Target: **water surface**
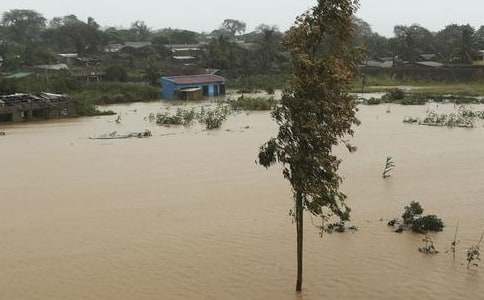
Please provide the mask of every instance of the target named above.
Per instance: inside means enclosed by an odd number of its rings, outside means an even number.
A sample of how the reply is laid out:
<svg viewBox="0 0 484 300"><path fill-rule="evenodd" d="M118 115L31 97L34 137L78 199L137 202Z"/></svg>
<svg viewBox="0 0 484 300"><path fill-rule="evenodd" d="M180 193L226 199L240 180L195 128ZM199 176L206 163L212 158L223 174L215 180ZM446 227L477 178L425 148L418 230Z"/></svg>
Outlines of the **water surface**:
<svg viewBox="0 0 484 300"><path fill-rule="evenodd" d="M484 128L456 129L411 126L402 123L404 116L423 116L429 107L390 105L391 113L386 113L388 106L360 106L359 118L362 122L353 141L360 148L354 155L338 149L344 160L341 171L345 179L343 187L353 211L353 222L361 228L357 233L326 235L321 239L306 217L304 291L302 296L295 295L295 228L287 214L292 205L290 189L277 168L266 170L255 164L258 147L277 131L268 113L241 113L228 119L221 130L207 132L198 126L174 128L159 127L144 120L145 116L168 105L156 102L107 107L121 113L122 123L116 124L113 116L0 126L8 134L0 139L0 299L416 299L480 299L484 293L484 268L468 271L464 265L465 248L478 240L484 227ZM447 225L445 232L432 236L442 254L430 258L417 252L422 236L408 233L394 234L386 225L386 220L399 215L403 207L413 200L420 201L428 213L439 214ZM89 136L115 131L122 133L152 129L153 138L103 141L88 140ZM445 251L449 248L458 220L460 224L458 252L456 262ZM392 178L385 181L381 177L386 156L392 156L397 165ZM451 110L453 105L440 105L439 111Z"/></svg>

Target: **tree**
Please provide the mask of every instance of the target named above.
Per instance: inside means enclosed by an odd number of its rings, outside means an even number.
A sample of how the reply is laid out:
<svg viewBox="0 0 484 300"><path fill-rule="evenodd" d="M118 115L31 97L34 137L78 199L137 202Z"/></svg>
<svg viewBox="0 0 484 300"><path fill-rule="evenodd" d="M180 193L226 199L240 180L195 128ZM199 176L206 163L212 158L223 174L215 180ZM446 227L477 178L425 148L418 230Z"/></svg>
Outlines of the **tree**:
<svg viewBox="0 0 484 300"><path fill-rule="evenodd" d="M279 104L273 112L273 117L279 126L279 134L260 148L259 163L267 168L276 163L281 163L283 167L283 176L291 183L295 204L294 217L296 222L297 240L297 278L296 291L302 291L303 253L303 214L305 210L322 220L321 230L325 229L325 223L335 219L342 221L349 220L350 209L345 203L346 195L338 190L343 179L337 173L341 160L333 154L333 148L341 142L344 136L353 134L352 126L360 123L356 117L356 103L348 91L362 58L361 49L352 48L353 30L352 17L358 7L358 0L318 0L317 5L297 19L295 24L288 32L284 43L291 55L293 63L293 77Z"/></svg>
<svg viewBox="0 0 484 300"><path fill-rule="evenodd" d="M434 43L434 37L432 33L428 30L418 25L414 24L415 25L407 26L399 25L395 26L394 31L397 43L397 54L401 59L406 60L410 62L414 62L418 59L419 55L423 54L427 52L433 53L435 52Z"/></svg>
<svg viewBox="0 0 484 300"><path fill-rule="evenodd" d="M475 32L474 37L475 46L480 50L484 49L484 26L482 26Z"/></svg>
<svg viewBox="0 0 484 300"><path fill-rule="evenodd" d="M126 82L128 79L128 75L126 70L123 66L117 65L113 65L106 68L104 78L108 81L115 81Z"/></svg>
<svg viewBox="0 0 484 300"><path fill-rule="evenodd" d="M261 24L255 29L259 36L256 42L258 46L255 52L255 57L258 66L257 71L259 73L265 73L270 72L273 68L274 63L282 60L281 53L281 48L282 34L279 30L277 26L272 26Z"/></svg>
<svg viewBox="0 0 484 300"><path fill-rule="evenodd" d="M446 28L437 33L436 38L439 51L445 62L452 63L472 63L475 53L474 28L469 25L461 25L454 24L446 26Z"/></svg>
<svg viewBox="0 0 484 300"><path fill-rule="evenodd" d="M74 15L69 15L61 18L55 18L50 21L48 30L46 35L51 45L59 51L74 51L82 55L90 53L96 53L103 44L104 39L103 34L99 29L100 27L93 18L89 17L87 23L80 20Z"/></svg>
<svg viewBox="0 0 484 300"><path fill-rule="evenodd" d="M227 30L227 31L231 32L232 36L234 36L238 33L240 34L245 32L246 30L246 23L243 22L238 20L231 19L227 19L223 21L222 28Z"/></svg>
<svg viewBox="0 0 484 300"><path fill-rule="evenodd" d="M135 41L146 41L150 38L151 32L150 28L145 24L145 22L137 20L131 25L131 29L130 30L134 33L135 39Z"/></svg>
<svg viewBox="0 0 484 300"><path fill-rule="evenodd" d="M14 9L4 13L0 24L5 28L5 33L7 38L25 46L31 44L40 40L42 30L45 28L46 20L42 15L32 10L24 10Z"/></svg>

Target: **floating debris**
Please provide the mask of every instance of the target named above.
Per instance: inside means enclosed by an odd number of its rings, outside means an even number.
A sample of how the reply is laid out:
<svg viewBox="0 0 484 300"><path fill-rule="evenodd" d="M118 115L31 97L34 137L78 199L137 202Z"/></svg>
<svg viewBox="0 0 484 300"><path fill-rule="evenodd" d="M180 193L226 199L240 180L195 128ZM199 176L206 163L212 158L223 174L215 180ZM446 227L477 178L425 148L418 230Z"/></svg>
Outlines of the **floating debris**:
<svg viewBox="0 0 484 300"><path fill-rule="evenodd" d="M89 139L101 140L114 139L119 139L138 138L145 138L153 136L150 130L146 130L143 132L136 132L125 134L119 134L115 131L108 134L101 135L97 137L90 137Z"/></svg>
<svg viewBox="0 0 484 300"><path fill-rule="evenodd" d="M5 136L6 134L6 132L0 131L0 136Z"/></svg>
<svg viewBox="0 0 484 300"><path fill-rule="evenodd" d="M118 115L116 119L115 120L116 123L119 124L121 123L121 115Z"/></svg>
<svg viewBox="0 0 484 300"><path fill-rule="evenodd" d="M419 121L419 119L418 118L406 117L405 117L403 121L404 123L413 124L418 123Z"/></svg>

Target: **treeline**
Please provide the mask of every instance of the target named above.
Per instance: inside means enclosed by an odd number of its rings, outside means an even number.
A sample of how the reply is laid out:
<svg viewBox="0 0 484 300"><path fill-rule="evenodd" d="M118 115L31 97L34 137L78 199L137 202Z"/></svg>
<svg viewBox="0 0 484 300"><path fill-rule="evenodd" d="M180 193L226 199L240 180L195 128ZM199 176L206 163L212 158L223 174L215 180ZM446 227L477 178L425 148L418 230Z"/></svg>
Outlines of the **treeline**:
<svg viewBox="0 0 484 300"><path fill-rule="evenodd" d="M106 68L114 66L118 68L107 70L115 74L114 79L126 79L128 76L118 69L120 64L126 70L143 72L149 80L155 79L163 69L169 69L171 54L167 46L174 44L204 44L204 52L198 63L200 67L222 69L230 76L279 72L289 65L281 44L283 33L273 26L261 25L253 32L245 34L246 26L242 21L228 19L217 29L210 33L202 33L171 28L154 30L142 21L135 21L130 28L101 27L92 17L84 21L73 15L58 17L48 20L40 14L31 10L11 10L3 13L0 24L0 55L3 59L2 71L15 71L22 67L55 63L58 58L55 54L64 53L76 53L80 56L101 58L101 62ZM124 60L119 59L113 54L107 54L105 50L109 45L126 43L127 42L150 42L149 46L124 56Z"/></svg>
<svg viewBox="0 0 484 300"><path fill-rule="evenodd" d="M240 82L247 82L251 76L287 74L290 68L289 56L282 44L285 33L280 31L276 26L261 25L251 32L246 32L247 27L244 22L230 19L225 20L221 26L209 33L202 33L178 29L152 29L142 21L136 21L128 28L102 27L92 18L81 20L73 14L48 20L43 15L31 10L11 10L3 13L0 23L0 55L3 59L1 72L13 72L29 66L55 63L58 59L55 54L64 53L75 53L83 57L96 57L108 81L132 81L133 77L156 85L161 74L168 74L175 68L169 46L175 44L196 44L203 45L203 50L196 67L203 68L221 69L224 75ZM484 49L484 27L476 29L469 25L450 25L438 32L433 32L419 25L403 26L395 26L393 37L389 38L380 35L372 30L369 24L360 19L354 18L354 46L365 48L369 59L390 57L396 60L414 62L423 54L431 54L429 59L445 63L464 64L472 63L479 55L479 49ZM122 44L127 42L149 42L149 46L119 56L105 51L106 47L113 44Z"/></svg>
<svg viewBox="0 0 484 300"><path fill-rule="evenodd" d="M465 25L452 24L447 26L438 32L433 32L419 25L415 24L409 26L399 25L394 27L394 36L390 38L385 37L373 32L368 24L358 19L356 23L358 29L358 33L357 37L360 43L366 46L369 58L393 57L402 61L414 62L418 60L421 55L429 54L429 59L443 63L452 64L470 64L480 56L479 50L484 50L484 25L477 29L467 24Z"/></svg>

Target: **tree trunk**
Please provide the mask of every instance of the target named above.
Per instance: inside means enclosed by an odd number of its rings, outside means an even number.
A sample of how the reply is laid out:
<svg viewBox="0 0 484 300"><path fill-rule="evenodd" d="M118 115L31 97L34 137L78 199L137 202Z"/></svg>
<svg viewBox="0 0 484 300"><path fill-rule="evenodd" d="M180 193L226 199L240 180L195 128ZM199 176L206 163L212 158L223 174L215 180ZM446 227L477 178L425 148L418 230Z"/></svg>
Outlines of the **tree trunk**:
<svg viewBox="0 0 484 300"><path fill-rule="evenodd" d="M301 193L297 191L296 198L296 216L297 238L297 280L296 291L301 293L302 289L302 285L303 263L303 198Z"/></svg>

